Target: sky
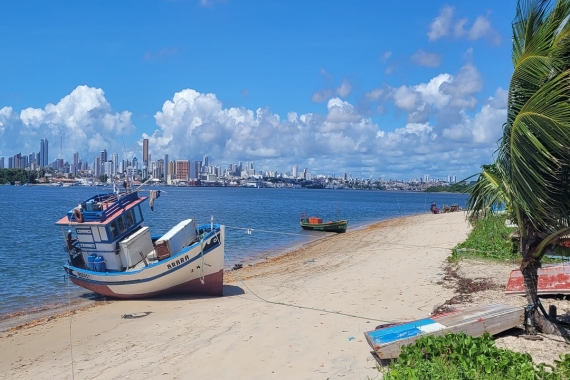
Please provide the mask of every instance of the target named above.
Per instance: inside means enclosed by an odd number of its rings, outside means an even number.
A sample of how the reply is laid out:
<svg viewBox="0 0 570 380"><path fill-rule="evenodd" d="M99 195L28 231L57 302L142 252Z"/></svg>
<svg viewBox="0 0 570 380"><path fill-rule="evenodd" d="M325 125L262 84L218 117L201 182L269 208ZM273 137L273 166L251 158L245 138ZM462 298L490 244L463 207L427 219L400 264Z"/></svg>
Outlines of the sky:
<svg viewBox="0 0 570 380"><path fill-rule="evenodd" d="M511 27L517 1L323 0L197 0L51 1L12 0L0 2L0 52L0 157L38 152L41 138L49 139L49 161L60 158L70 162L76 151L84 161L92 162L102 149L123 159L142 158L142 139L149 138L149 150L153 161L168 154L170 159L200 160L207 154L212 164L224 168L230 163L253 161L256 170L292 171L293 164L314 174L392 179L457 176L458 180L479 172L482 164L492 163L506 117L507 91L512 72L511 49Z"/></svg>

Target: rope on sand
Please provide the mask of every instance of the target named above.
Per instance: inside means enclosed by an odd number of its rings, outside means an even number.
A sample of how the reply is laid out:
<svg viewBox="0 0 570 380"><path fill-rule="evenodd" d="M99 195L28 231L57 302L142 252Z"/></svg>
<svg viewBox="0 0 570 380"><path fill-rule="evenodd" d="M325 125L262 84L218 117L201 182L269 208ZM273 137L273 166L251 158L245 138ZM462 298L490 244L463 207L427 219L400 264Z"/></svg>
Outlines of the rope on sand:
<svg viewBox="0 0 570 380"><path fill-rule="evenodd" d="M238 279L246 288L249 292L262 301L267 303L284 306L323 312L330 314L334 314L367 320L372 321L381 322L387 324L401 323L401 321L390 321L373 318L365 317L347 313L336 311L317 308L305 306L295 305L282 302L271 301L264 298L260 296L251 290L244 281L235 270L232 269ZM224 253L225 258L229 265L233 268L230 261Z"/></svg>

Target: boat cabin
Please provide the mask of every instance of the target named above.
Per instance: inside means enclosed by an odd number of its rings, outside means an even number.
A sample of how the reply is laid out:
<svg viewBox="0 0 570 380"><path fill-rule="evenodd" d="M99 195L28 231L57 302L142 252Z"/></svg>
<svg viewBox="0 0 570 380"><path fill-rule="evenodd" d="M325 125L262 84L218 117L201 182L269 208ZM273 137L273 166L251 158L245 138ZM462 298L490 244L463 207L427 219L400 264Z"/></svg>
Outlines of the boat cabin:
<svg viewBox="0 0 570 380"><path fill-rule="evenodd" d="M152 238L148 227L144 225L144 217L140 206L148 197L141 197L136 191L129 193L113 193L97 195L85 201L75 208L67 212L66 216L55 224L62 226L63 233L66 234L66 250L70 256L70 264L77 268L93 270L103 272L118 272L130 269L142 264L147 265L150 260L160 260L175 254L184 247L197 240L196 226L192 219L184 220L162 237ZM97 265L96 257L105 265Z"/></svg>

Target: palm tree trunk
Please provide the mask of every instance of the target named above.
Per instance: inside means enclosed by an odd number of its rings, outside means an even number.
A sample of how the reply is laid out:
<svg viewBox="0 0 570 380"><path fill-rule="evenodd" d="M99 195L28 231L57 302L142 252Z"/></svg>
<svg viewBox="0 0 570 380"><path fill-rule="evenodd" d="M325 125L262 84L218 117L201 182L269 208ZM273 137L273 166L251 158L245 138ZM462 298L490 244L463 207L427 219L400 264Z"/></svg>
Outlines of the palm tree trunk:
<svg viewBox="0 0 570 380"><path fill-rule="evenodd" d="M551 321L541 312L543 310L540 304L537 292L538 288L538 270L541 266L541 261L532 256L537 246L541 243L541 239L537 237L533 228L529 226L526 227L527 234L520 242L520 248L522 256L521 266L520 268L523 276L525 287L525 296L528 304L526 309L525 318L525 329L527 334L535 335L539 332L561 336L570 341L570 331Z"/></svg>

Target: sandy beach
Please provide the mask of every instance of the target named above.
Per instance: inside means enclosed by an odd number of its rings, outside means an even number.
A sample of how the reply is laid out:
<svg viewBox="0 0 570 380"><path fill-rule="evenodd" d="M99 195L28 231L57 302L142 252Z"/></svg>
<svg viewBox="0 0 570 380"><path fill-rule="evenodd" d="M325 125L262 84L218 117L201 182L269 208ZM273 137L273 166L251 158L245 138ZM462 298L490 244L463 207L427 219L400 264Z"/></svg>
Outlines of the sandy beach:
<svg viewBox="0 0 570 380"><path fill-rule="evenodd" d="M306 379L362 379L379 377L375 360L363 334L380 324L426 317L434 308L452 297L455 290L440 283L450 249L467 237L470 227L463 212L436 215L425 214L386 221L365 228L327 237L281 257L271 259L226 275L225 296L218 298L165 298L149 300L100 302L94 306L29 325L0 333L0 378L13 379ZM541 360L550 362L569 347L553 338L532 342L508 334L497 339L497 344L531 353L535 358L535 351L546 352ZM459 265L466 276L485 277L504 285L514 264L471 263ZM524 306L524 297L506 297L499 289L474 295L472 303L500 302ZM558 301L559 313L568 312L568 301Z"/></svg>

